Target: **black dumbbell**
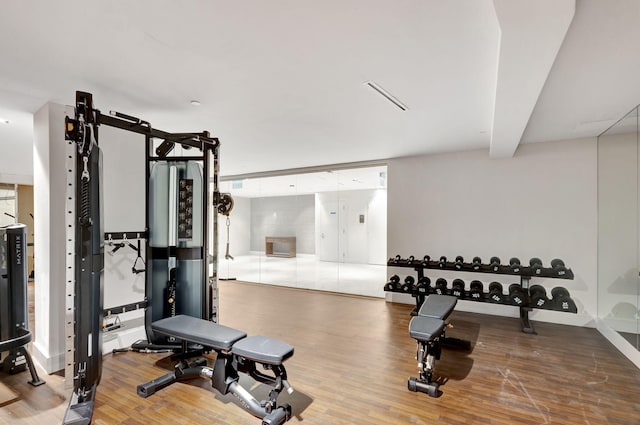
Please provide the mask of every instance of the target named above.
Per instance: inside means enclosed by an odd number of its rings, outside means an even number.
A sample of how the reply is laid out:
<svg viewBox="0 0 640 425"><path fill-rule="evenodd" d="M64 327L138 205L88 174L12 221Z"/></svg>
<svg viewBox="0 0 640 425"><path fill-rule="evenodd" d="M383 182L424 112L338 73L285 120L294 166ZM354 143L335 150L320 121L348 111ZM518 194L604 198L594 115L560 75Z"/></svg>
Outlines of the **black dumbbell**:
<svg viewBox="0 0 640 425"><path fill-rule="evenodd" d="M444 268L446 265L447 260L446 256L441 256L439 260L438 264L440 268Z"/></svg>
<svg viewBox="0 0 640 425"><path fill-rule="evenodd" d="M569 292L566 288L562 287L556 287L551 290L551 293L555 309L562 311L577 313L577 308L575 303L570 296Z"/></svg>
<svg viewBox="0 0 640 425"><path fill-rule="evenodd" d="M419 278L418 282L415 287L416 292L419 294L425 295L429 293L431 282L429 278L425 276L424 276L420 278Z"/></svg>
<svg viewBox="0 0 640 425"><path fill-rule="evenodd" d="M550 301L547 295L546 289L540 285L533 285L529 288L530 302L530 306L537 308L545 308Z"/></svg>
<svg viewBox="0 0 640 425"><path fill-rule="evenodd" d="M524 304L526 300L525 297L525 292L520 284L514 283L509 286L509 293L508 295L510 303L517 306L520 306Z"/></svg>
<svg viewBox="0 0 640 425"><path fill-rule="evenodd" d="M470 295L471 299L476 300L480 300L482 299L483 291L483 285L482 281L474 280L470 282Z"/></svg>
<svg viewBox="0 0 640 425"><path fill-rule="evenodd" d="M405 277L404 282L401 287L402 292L408 292L406 293L412 292L414 286L415 280L413 276L409 276Z"/></svg>
<svg viewBox="0 0 640 425"><path fill-rule="evenodd" d="M496 272L498 272L500 267L500 259L501 258L493 256L495 257L491 257L490 262L490 267L491 271Z"/></svg>
<svg viewBox="0 0 640 425"><path fill-rule="evenodd" d="M399 263L401 261L401 257L400 255L396 255L393 260L393 263Z"/></svg>
<svg viewBox="0 0 640 425"><path fill-rule="evenodd" d="M489 299L491 302L498 303L503 303L504 301L503 287L501 283L497 282L491 282L489 286Z"/></svg>
<svg viewBox="0 0 640 425"><path fill-rule="evenodd" d="M435 293L438 295L445 295L447 291L447 283L446 279L442 278L438 278L436 281L435 286Z"/></svg>
<svg viewBox="0 0 640 425"><path fill-rule="evenodd" d="M415 258L413 255L410 255L407 259L407 264L412 264L414 262Z"/></svg>
<svg viewBox="0 0 640 425"><path fill-rule="evenodd" d="M463 298L465 293L464 291L465 283L462 279L454 279L452 282L452 286L451 295L455 296L459 298Z"/></svg>
<svg viewBox="0 0 640 425"><path fill-rule="evenodd" d="M472 263L472 269L475 270L480 270L480 269L482 265L482 261L480 257L477 256L473 258Z"/></svg>
<svg viewBox="0 0 640 425"><path fill-rule="evenodd" d="M429 255L425 255L423 258L422 265L422 267L428 267L431 259Z"/></svg>
<svg viewBox="0 0 640 425"><path fill-rule="evenodd" d="M388 291L396 291L398 288L398 284L400 281L400 279L398 275L394 275L390 277L389 282L385 284L385 290Z"/></svg>
<svg viewBox="0 0 640 425"><path fill-rule="evenodd" d="M462 256L458 256L455 258L455 262L454 267L458 270L462 269L464 263L464 259Z"/></svg>
<svg viewBox="0 0 640 425"><path fill-rule="evenodd" d="M530 266L531 274L534 275L540 275L542 271L542 261L540 258L534 257L535 258L531 258L529 262Z"/></svg>
<svg viewBox="0 0 640 425"><path fill-rule="evenodd" d="M564 260L558 259L553 259L550 264L554 272L557 276L563 276L565 275L567 270L563 261Z"/></svg>
<svg viewBox="0 0 640 425"><path fill-rule="evenodd" d="M512 273L520 273L521 268L521 264L520 259L516 257L512 257L509 262L510 266L510 269Z"/></svg>

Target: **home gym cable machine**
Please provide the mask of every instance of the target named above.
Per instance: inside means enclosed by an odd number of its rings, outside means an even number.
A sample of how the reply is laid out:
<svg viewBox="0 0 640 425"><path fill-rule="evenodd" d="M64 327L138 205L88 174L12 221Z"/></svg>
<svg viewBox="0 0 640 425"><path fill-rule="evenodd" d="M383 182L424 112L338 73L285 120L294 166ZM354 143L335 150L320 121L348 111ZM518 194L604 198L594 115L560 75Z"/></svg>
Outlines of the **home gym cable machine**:
<svg viewBox="0 0 640 425"><path fill-rule="evenodd" d="M153 128L150 123L132 116L112 111L107 116L94 108L92 94L78 91L76 95L75 117L65 119L65 137L68 141L67 212L67 301L66 310L67 342L66 377L73 376L73 393L64 420L64 424L90 424L96 389L101 376L104 256L104 240L101 174L102 156L98 141L98 126L105 125L145 136L146 197L145 210L145 301L121 307L120 312L145 307L145 327L149 345L172 343L171 339L154 333L150 324L160 319L181 314L218 322L217 249L218 245L217 214L228 215L234 205L230 194L220 194L218 183L220 142L206 133L170 133ZM176 145L195 154L185 155L175 150Z"/></svg>
<svg viewBox="0 0 640 425"><path fill-rule="evenodd" d="M27 279L27 262L26 253L27 247L26 228L25 224L14 224L0 228L0 361L4 352L8 353L0 363L0 368L11 374L20 372L29 369L32 379L28 382L35 387L46 383L38 376L28 349L28 344L33 338L28 326Z"/></svg>

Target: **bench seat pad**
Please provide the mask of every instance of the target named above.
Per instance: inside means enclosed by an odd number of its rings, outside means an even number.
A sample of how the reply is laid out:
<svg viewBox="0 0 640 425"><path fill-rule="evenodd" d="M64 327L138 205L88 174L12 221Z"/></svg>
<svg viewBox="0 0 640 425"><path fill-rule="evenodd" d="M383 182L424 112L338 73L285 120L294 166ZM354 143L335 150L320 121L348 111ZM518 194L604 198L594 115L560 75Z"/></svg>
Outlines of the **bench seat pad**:
<svg viewBox="0 0 640 425"><path fill-rule="evenodd" d="M184 315L179 315L162 319L152 323L152 331L182 340L195 343L218 350L230 350L234 343L246 337L246 333L232 328L217 324L211 321Z"/></svg>
<svg viewBox="0 0 640 425"><path fill-rule="evenodd" d="M231 352L235 355L264 364L279 365L294 354L294 347L281 341L263 336L250 336L235 343L232 348Z"/></svg>
<svg viewBox="0 0 640 425"><path fill-rule="evenodd" d="M439 319L446 320L454 308L457 302L457 298L454 296L431 294L427 298L423 303L418 312L418 316L430 317Z"/></svg>
<svg viewBox="0 0 640 425"><path fill-rule="evenodd" d="M411 337L419 341L426 342L430 341L440 336L444 330L445 324L444 320L430 317L418 316L414 316L411 320L409 326L409 332Z"/></svg>

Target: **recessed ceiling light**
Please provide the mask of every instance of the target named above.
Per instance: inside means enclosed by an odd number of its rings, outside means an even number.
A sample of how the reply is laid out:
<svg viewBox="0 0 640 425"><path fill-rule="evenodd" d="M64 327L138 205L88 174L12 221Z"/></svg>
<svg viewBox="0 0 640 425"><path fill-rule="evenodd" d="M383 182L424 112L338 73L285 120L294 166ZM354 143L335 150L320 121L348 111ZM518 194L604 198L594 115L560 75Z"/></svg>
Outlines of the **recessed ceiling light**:
<svg viewBox="0 0 640 425"><path fill-rule="evenodd" d="M201 102L197 100L191 100L190 103L192 106L196 107L201 105Z"/></svg>
<svg viewBox="0 0 640 425"><path fill-rule="evenodd" d="M404 111L408 110L408 107L390 93L384 89L376 83L371 81L365 82L365 86L366 85L374 90L379 94L399 108Z"/></svg>

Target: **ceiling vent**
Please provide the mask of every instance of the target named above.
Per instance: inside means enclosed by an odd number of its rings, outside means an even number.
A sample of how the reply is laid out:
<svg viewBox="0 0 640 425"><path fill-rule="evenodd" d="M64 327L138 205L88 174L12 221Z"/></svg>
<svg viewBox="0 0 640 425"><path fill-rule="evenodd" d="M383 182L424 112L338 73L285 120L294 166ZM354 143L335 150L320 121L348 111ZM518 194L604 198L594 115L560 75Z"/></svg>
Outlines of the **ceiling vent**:
<svg viewBox="0 0 640 425"><path fill-rule="evenodd" d="M390 102L403 111L407 111L408 107L390 93L384 89L376 83L371 81L364 83L374 90L388 101Z"/></svg>

